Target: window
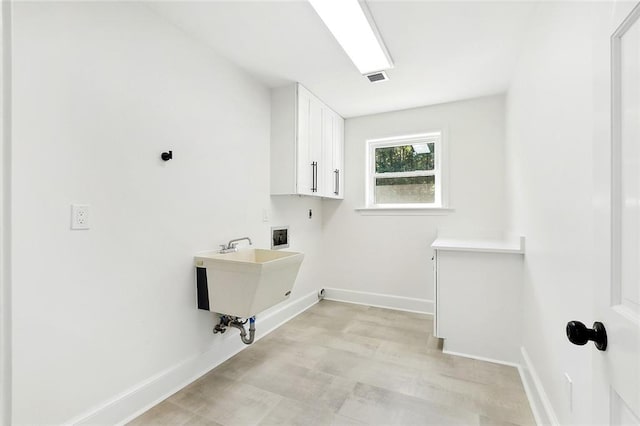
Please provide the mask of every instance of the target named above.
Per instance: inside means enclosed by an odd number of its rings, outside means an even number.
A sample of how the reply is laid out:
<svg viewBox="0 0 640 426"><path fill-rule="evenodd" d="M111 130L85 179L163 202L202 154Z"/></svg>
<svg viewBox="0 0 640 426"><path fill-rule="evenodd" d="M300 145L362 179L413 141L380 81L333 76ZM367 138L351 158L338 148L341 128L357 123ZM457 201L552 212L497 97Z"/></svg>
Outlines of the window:
<svg viewBox="0 0 640 426"><path fill-rule="evenodd" d="M441 137L441 132L434 132L422 134L391 138L371 140L367 141L367 207L376 208L443 208L443 189L441 167L442 150Z"/></svg>

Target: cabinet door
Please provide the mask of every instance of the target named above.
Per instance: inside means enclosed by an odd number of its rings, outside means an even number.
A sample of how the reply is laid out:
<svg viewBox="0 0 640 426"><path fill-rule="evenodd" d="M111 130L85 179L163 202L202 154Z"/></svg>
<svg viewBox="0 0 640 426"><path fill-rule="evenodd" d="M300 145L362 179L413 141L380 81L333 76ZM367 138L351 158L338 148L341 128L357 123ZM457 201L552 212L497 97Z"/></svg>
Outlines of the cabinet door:
<svg viewBox="0 0 640 426"><path fill-rule="evenodd" d="M336 196L337 188L336 174L334 169L335 141L335 128L337 115L327 107L323 107L323 130L322 145L323 167L321 170L323 178L322 197L333 198Z"/></svg>
<svg viewBox="0 0 640 426"><path fill-rule="evenodd" d="M322 166L321 154L322 132L322 103L313 95L302 86L298 86L298 98L297 149L297 193L304 195L320 195L321 181L322 176L320 170Z"/></svg>
<svg viewBox="0 0 640 426"><path fill-rule="evenodd" d="M433 296L434 304L433 327L433 336L438 338L442 337L439 332L439 303L440 299L438 291L438 250L434 250L434 254L432 258L433 264L434 295Z"/></svg>
<svg viewBox="0 0 640 426"><path fill-rule="evenodd" d="M336 113L326 107L323 127L324 131L323 136L323 153L324 163L326 166L323 170L323 175L325 184L323 192L323 197L343 199L343 183L344 175L343 170L344 130L344 119Z"/></svg>
<svg viewBox="0 0 640 426"><path fill-rule="evenodd" d="M297 139L296 143L297 155L297 165L296 194L311 195L333 198L342 198L343 130L344 120L303 87L299 85L298 90L297 123Z"/></svg>
<svg viewBox="0 0 640 426"><path fill-rule="evenodd" d="M336 114L333 131L334 131L333 144L333 170L335 181L335 189L333 194L335 198L344 199L344 119Z"/></svg>
<svg viewBox="0 0 640 426"><path fill-rule="evenodd" d="M320 196L323 194L324 182L322 171L325 166L322 156L323 119L324 106L319 99L311 94L310 102L309 125L309 156L307 161L308 173L312 178L311 195L316 195Z"/></svg>

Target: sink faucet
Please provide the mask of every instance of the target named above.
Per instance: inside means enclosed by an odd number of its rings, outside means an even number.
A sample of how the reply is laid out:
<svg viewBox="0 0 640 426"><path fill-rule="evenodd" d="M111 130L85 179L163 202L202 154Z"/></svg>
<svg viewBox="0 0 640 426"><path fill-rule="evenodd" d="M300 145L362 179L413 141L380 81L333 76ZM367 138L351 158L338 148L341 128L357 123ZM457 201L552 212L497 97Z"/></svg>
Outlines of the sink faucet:
<svg viewBox="0 0 640 426"><path fill-rule="evenodd" d="M249 245L252 245L252 240L248 237L243 237L241 238L233 239L228 242L227 245L222 244L221 247L220 253L227 253L234 252L238 251L237 245L239 241L247 240L249 243Z"/></svg>

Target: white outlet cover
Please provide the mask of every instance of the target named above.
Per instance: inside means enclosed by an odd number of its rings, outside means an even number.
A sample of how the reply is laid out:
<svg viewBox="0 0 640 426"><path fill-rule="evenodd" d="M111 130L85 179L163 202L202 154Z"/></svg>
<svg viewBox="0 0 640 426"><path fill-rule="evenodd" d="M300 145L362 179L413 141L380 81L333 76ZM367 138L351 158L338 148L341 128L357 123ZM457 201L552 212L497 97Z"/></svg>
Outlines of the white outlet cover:
<svg viewBox="0 0 640 426"><path fill-rule="evenodd" d="M89 205L83 204L71 204L71 229L76 230L85 230L90 229L89 222Z"/></svg>

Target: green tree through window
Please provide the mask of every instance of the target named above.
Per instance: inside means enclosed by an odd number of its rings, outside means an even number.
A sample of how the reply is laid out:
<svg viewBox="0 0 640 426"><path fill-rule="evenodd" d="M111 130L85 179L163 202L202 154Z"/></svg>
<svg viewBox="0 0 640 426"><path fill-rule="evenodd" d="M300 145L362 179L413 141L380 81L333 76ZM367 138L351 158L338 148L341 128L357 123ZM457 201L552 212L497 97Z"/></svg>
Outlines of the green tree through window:
<svg viewBox="0 0 640 426"><path fill-rule="evenodd" d="M397 208L422 206L423 207L442 207L441 153L441 133L437 132L427 133L379 139L372 139L367 141L368 157L367 206L389 206Z"/></svg>
<svg viewBox="0 0 640 426"><path fill-rule="evenodd" d="M435 147L435 143L428 143L429 152L423 153L416 152L413 145L407 145L377 148L375 151L375 173L407 172L421 170L434 170Z"/></svg>

